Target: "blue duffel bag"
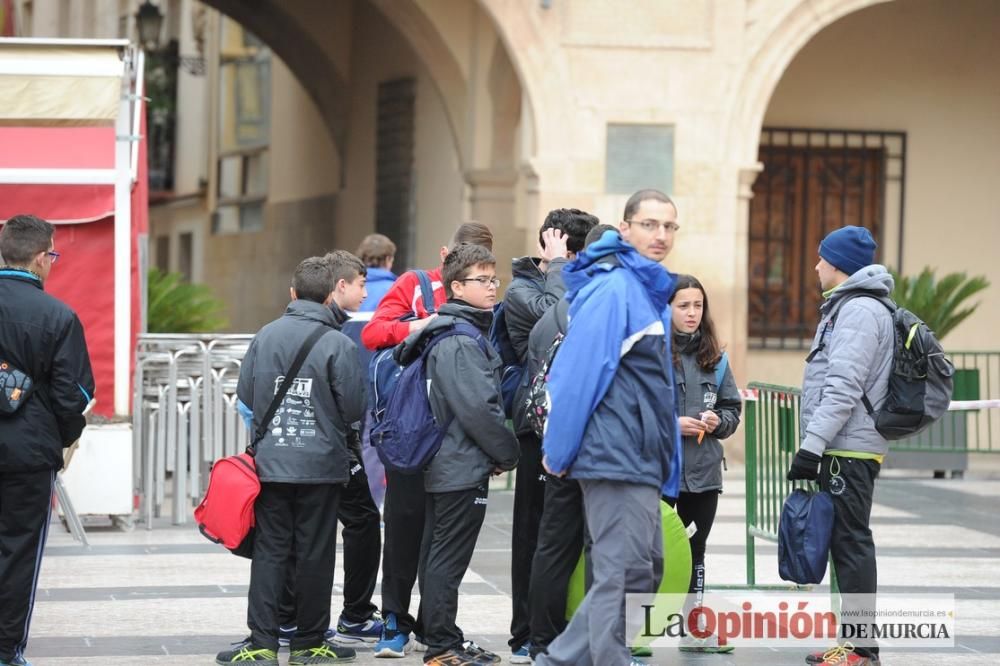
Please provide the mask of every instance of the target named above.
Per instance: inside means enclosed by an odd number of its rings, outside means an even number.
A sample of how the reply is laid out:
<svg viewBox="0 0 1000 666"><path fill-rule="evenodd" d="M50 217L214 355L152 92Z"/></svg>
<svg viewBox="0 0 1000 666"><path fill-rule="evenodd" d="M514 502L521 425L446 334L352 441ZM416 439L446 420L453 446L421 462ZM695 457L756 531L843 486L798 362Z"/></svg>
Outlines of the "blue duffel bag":
<svg viewBox="0 0 1000 666"><path fill-rule="evenodd" d="M834 507L831 495L825 491L811 492L796 488L785 501L779 521L778 545L779 574L782 579L799 584L818 584L823 580L826 570L834 517Z"/></svg>

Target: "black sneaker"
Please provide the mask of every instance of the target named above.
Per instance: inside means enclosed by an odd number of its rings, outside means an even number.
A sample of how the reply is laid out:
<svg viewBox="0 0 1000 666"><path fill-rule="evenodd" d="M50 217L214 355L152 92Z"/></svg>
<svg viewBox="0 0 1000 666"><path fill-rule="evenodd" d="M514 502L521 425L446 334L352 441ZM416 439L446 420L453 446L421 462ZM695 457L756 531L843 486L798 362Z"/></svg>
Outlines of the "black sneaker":
<svg viewBox="0 0 1000 666"><path fill-rule="evenodd" d="M241 666L245 665L262 666L279 666L277 655L276 651L255 646L249 638L233 644L232 649L217 653L216 663L221 666Z"/></svg>
<svg viewBox="0 0 1000 666"><path fill-rule="evenodd" d="M468 654L478 659L484 663L500 663L502 660L500 656L481 647L471 640L467 640L463 642L462 649Z"/></svg>
<svg viewBox="0 0 1000 666"><path fill-rule="evenodd" d="M289 660L289 666L300 666L324 664L336 664L354 661L357 657L354 649L337 646L325 641L318 646L299 650L292 650Z"/></svg>

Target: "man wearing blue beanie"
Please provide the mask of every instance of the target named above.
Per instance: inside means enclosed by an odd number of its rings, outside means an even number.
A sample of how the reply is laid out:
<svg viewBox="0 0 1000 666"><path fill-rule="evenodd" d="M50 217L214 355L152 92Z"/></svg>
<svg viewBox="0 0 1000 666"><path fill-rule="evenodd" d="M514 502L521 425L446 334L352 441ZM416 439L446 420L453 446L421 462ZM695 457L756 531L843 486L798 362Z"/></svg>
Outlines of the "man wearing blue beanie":
<svg viewBox="0 0 1000 666"><path fill-rule="evenodd" d="M847 225L828 234L819 245L816 269L824 297L818 328L807 360L802 390L800 433L803 440L787 474L789 480L819 480L821 489L831 494L835 508L830 553L842 595L842 617L870 617L863 614L874 610L877 579L875 548L869 523L875 482L889 443L876 431L873 417L886 399L894 349L892 314L881 301L887 301L895 283L885 267L873 263L877 245L868 229ZM805 661L840 666L878 666L878 645L873 639L853 638L853 644L843 643L824 653L810 654ZM858 636L872 636L872 626L862 626Z"/></svg>

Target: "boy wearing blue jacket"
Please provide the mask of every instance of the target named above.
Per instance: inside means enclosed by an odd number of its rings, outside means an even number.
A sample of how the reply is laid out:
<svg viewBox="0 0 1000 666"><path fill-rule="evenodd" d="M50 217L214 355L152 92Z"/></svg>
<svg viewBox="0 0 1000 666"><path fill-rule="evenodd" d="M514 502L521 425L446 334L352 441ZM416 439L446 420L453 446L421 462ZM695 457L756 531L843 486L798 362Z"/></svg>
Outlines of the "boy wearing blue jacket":
<svg viewBox="0 0 1000 666"><path fill-rule="evenodd" d="M628 664L632 661L627 646L624 607L626 593L652 593L662 572L662 540L659 507L660 493L676 493L679 477L679 438L671 363L669 298L673 291L675 278L659 263L671 249L677 227L675 207L664 194L649 190L634 194L626 207L620 235L608 231L565 268L570 326L551 369L548 385L550 406L543 444L544 466L549 473L578 480L583 494L587 526L593 542L591 553L593 584L566 630L535 660L536 665Z"/></svg>

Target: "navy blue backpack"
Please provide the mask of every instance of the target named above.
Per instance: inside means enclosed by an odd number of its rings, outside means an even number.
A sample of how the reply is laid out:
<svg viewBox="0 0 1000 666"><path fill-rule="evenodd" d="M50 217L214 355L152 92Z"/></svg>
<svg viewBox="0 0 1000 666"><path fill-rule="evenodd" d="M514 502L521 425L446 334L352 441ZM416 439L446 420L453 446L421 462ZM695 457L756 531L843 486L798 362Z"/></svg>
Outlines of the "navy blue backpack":
<svg viewBox="0 0 1000 666"><path fill-rule="evenodd" d="M490 342L499 355L503 364L501 379L501 394L505 415L509 418L513 417L514 407L516 395L523 384L527 385L525 374L525 366L520 361L513 347L507 326L504 303L500 302L494 308L494 318L489 332Z"/></svg>
<svg viewBox="0 0 1000 666"><path fill-rule="evenodd" d="M374 415L374 420L370 435L370 441L386 469L405 474L414 474L423 471L437 453L454 415L441 425L435 420L428 398L428 386L426 374L426 359L431 350L443 339L458 335L465 335L476 339L483 351L487 354L487 343L479 330L468 323L455 323L453 328L442 331L429 340L418 358L402 368L387 396L385 410Z"/></svg>
<svg viewBox="0 0 1000 666"><path fill-rule="evenodd" d="M369 384L369 406L373 419L377 422L386 408L388 399L403 370L395 360L393 354L395 347L387 347L372 354L368 364ZM432 314L436 311L433 293L433 287L428 273L423 270L414 270L419 282L424 308L428 314ZM403 317L400 321L409 321L417 318L415 314L410 314Z"/></svg>
<svg viewBox="0 0 1000 666"><path fill-rule="evenodd" d="M812 492L796 488L785 501L779 521L778 543L779 574L782 579L800 584L818 584L822 581L826 571L834 517L833 499L826 491Z"/></svg>

